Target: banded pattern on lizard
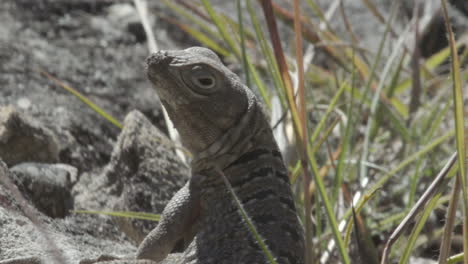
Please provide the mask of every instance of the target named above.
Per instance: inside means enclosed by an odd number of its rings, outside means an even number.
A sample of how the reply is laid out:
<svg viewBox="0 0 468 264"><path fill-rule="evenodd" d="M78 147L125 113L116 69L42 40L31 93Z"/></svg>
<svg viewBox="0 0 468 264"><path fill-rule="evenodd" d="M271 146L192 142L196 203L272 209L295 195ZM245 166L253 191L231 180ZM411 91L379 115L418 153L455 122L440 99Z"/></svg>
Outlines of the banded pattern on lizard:
<svg viewBox="0 0 468 264"><path fill-rule="evenodd" d="M220 59L210 49L195 47L185 50L173 51L161 51L153 54L147 60L147 73L170 117L180 134L182 142L194 155L192 163L192 177L184 187L175 195L165 209L160 223L143 241L137 253L137 258L159 261L165 258L177 241L182 238L190 243L183 254L181 263L199 264L268 263L243 220L217 169L222 170L233 187L238 197L274 256L279 263L303 264L304 246L303 231L298 219L287 172L270 127L259 101L248 87L242 84L240 78L223 65Z"/></svg>

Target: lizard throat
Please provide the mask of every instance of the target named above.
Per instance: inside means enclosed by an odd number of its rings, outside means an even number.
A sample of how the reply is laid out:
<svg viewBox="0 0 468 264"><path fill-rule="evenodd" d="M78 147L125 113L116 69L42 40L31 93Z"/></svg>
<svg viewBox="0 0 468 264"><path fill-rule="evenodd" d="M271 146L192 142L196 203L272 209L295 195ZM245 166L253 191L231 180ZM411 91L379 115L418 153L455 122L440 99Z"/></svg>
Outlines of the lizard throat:
<svg viewBox="0 0 468 264"><path fill-rule="evenodd" d="M205 149L194 156L193 164L205 164L204 169L208 166L213 165L219 165L221 168L226 163L232 162L233 160L237 159L236 150L246 149L250 148L249 144L252 144L251 140L258 132L257 120L258 110L255 102L250 102L247 110L240 120L218 139Z"/></svg>

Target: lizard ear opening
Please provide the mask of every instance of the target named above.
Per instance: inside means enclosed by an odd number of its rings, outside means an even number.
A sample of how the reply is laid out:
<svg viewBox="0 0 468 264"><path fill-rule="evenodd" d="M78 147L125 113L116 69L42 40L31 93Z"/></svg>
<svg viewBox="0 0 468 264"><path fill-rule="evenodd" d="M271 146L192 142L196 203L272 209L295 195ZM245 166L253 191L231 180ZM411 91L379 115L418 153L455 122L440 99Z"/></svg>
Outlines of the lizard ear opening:
<svg viewBox="0 0 468 264"><path fill-rule="evenodd" d="M194 92L198 94L206 95L210 94L214 92L218 82L216 75L210 68L202 65L196 65L182 72L182 78L185 84Z"/></svg>

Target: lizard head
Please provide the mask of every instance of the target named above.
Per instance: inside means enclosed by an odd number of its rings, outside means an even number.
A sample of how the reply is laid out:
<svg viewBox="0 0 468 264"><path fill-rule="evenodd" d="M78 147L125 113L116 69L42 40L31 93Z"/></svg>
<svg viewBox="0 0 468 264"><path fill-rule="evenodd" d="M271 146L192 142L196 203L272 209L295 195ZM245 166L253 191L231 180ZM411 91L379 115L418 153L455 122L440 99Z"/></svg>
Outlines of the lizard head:
<svg viewBox="0 0 468 264"><path fill-rule="evenodd" d="M147 60L147 75L157 91L160 98L181 137L182 143L193 153L195 157L225 154L236 144L242 144L253 131L256 126L256 114L250 114L256 111L257 104L254 94L241 82L240 78L228 69L221 61L215 53L208 49L199 47L194 47L184 50L160 51L149 56Z"/></svg>

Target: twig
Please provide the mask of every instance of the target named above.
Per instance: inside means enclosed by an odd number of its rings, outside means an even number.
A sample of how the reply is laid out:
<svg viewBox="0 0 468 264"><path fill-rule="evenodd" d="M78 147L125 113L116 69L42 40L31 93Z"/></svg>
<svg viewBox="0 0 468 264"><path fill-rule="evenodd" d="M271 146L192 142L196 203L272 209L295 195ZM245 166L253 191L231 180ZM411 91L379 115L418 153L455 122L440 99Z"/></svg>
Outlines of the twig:
<svg viewBox="0 0 468 264"><path fill-rule="evenodd" d="M410 223L419 212L423 209L425 205L437 191L446 176L457 160L457 153L454 153L446 164L439 173L435 179L421 197L416 203L407 215L400 224L394 231L389 238L387 242L383 251L382 257L381 264L387 264L390 251L392 246L401 235Z"/></svg>

